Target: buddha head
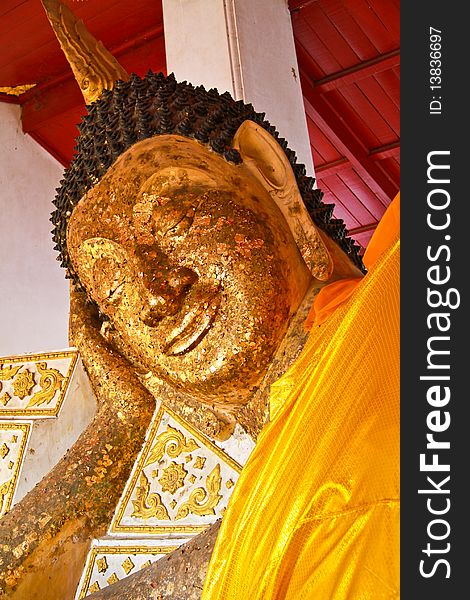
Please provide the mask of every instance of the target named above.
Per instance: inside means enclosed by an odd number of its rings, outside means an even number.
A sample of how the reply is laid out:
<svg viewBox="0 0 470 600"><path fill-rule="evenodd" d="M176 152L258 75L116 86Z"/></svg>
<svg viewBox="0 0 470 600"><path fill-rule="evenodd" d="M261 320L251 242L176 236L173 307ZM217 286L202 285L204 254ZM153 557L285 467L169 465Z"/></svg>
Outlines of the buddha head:
<svg viewBox="0 0 470 600"><path fill-rule="evenodd" d="M360 265L356 249L344 236L344 230L331 217L331 207L321 204L320 195L275 130L251 107L216 92L177 83L172 76L148 74L143 80L133 75L127 83L120 82L92 105L81 126L77 155L67 171L56 199L54 238L69 276L98 309L106 338L140 373L150 373L194 397L226 408L243 404L259 382L313 278L321 285L335 274L331 237ZM305 199L323 230L313 223L305 208Z"/></svg>

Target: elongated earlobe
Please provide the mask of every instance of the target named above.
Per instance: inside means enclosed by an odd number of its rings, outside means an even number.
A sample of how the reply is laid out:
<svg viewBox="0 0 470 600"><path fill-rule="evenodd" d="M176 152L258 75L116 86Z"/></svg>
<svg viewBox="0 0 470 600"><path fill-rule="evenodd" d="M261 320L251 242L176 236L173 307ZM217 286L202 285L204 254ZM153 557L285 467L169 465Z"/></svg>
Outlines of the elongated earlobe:
<svg viewBox="0 0 470 600"><path fill-rule="evenodd" d="M297 185L294 173L287 157L277 141L263 128L252 121L246 120L239 128L234 137L233 144L240 154L244 163L252 173L268 192L283 214L289 226L296 243L304 260L314 277L321 281L326 281L331 277L334 266L332 258L317 229L307 212Z"/></svg>

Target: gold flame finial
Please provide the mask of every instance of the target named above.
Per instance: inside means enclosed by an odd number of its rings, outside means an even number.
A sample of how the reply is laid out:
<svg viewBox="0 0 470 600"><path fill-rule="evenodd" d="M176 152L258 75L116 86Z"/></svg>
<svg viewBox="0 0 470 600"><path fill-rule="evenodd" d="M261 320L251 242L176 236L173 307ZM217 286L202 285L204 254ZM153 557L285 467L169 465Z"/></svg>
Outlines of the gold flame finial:
<svg viewBox="0 0 470 600"><path fill-rule="evenodd" d="M63 51L72 69L87 105L97 100L105 89L112 90L117 79L127 81L128 75L124 69L104 46L101 41L97 41L86 28L82 20L78 20L69 8L58 0L41 0L45 11Z"/></svg>

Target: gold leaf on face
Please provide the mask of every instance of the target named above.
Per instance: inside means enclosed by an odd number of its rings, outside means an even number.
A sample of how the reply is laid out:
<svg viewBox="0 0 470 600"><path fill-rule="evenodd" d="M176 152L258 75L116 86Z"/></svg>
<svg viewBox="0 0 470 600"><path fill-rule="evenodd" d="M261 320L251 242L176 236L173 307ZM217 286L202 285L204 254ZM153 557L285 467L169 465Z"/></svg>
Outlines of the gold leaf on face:
<svg viewBox="0 0 470 600"><path fill-rule="evenodd" d="M287 222L267 192L244 165L232 165L193 140L176 135L161 135L138 142L121 155L100 181L79 202L71 215L67 232L67 246L72 264L89 296L107 319L110 344L135 367L208 406L220 408L243 406L265 373L290 321L311 282L311 276L299 253ZM164 449L159 444L148 460L154 462Z"/></svg>

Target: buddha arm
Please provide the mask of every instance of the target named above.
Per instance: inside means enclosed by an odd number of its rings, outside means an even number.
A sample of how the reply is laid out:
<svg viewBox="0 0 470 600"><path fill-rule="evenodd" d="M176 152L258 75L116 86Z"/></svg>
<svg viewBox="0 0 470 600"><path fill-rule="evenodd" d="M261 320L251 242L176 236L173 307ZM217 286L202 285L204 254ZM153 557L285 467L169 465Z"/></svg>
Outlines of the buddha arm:
<svg viewBox="0 0 470 600"><path fill-rule="evenodd" d="M91 540L104 534L142 444L155 407L154 398L139 382L124 358L110 350L100 335L98 325L79 293L71 292L70 340L79 350L97 400L97 411L93 420L74 445L44 479L19 502L0 522L0 591L12 598L42 599L73 598Z"/></svg>

